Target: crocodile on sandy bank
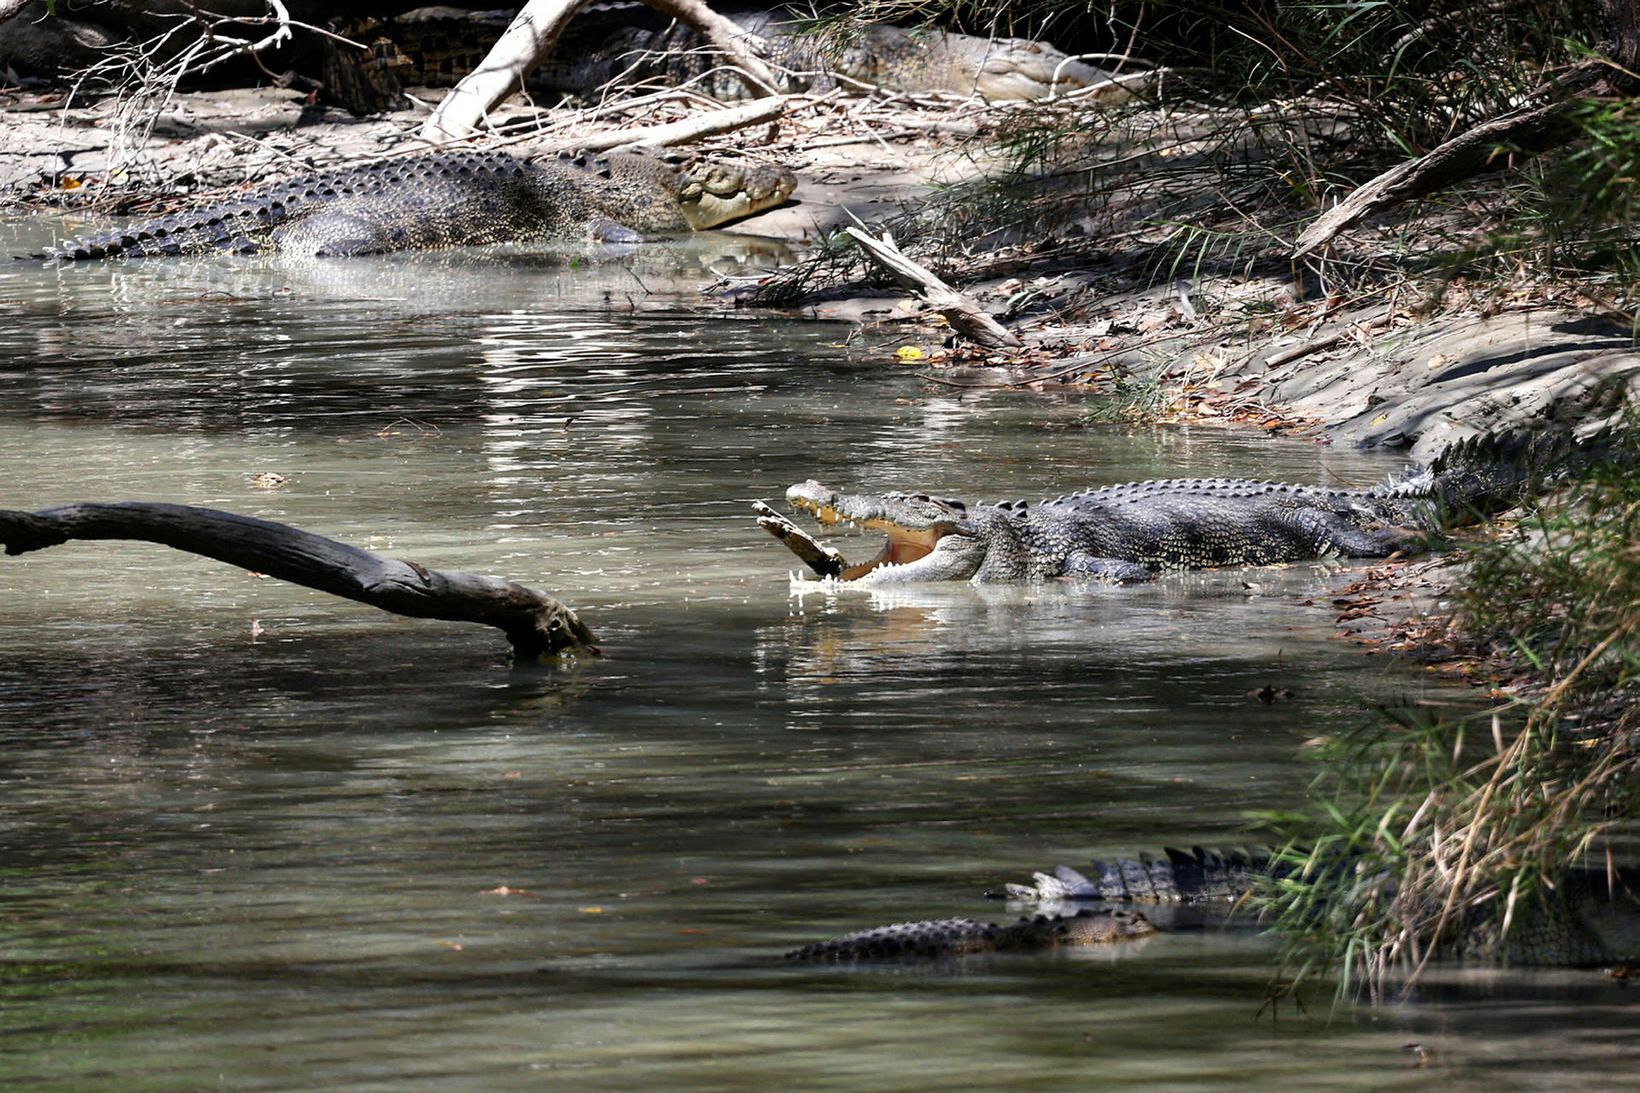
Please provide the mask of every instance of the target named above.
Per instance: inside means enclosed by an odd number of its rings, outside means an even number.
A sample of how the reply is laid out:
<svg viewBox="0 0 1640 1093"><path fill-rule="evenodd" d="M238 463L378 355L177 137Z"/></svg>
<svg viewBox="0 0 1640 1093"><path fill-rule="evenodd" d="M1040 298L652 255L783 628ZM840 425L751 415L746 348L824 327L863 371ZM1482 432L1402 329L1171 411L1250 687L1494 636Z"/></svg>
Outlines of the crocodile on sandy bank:
<svg viewBox="0 0 1640 1093"><path fill-rule="evenodd" d="M533 162L493 150L428 154L337 168L266 185L219 202L58 245L32 257L65 260L275 251L302 257L330 257L545 239L634 241L647 234L705 229L780 205L797 185L791 171L773 165L704 161L680 170L649 154L568 155Z"/></svg>
<svg viewBox="0 0 1640 1093"><path fill-rule="evenodd" d="M1092 878L1062 865L1050 873L1036 873L1031 885L1007 884L1006 899L1041 906L1044 911L1005 926L962 919L902 923L855 932L788 952L788 960L840 962L952 957L977 953L1042 950L1068 945L1110 944L1142 938L1158 931L1145 916L1126 910L1133 905L1217 905L1229 915L1260 879L1289 869L1284 859L1260 853L1169 850L1164 859L1148 856L1095 863ZM1605 871L1576 868L1561 876L1547 902L1524 900L1516 905L1510 928L1500 943L1461 941L1445 950L1448 956L1523 965L1589 967L1640 961L1640 875L1624 869L1609 877ZM1461 920L1454 931L1461 940L1470 936ZM1097 911L1081 905L1090 903L1102 905Z"/></svg>
<svg viewBox="0 0 1640 1093"><path fill-rule="evenodd" d="M1048 44L1027 39L977 36L883 25L815 27L813 22L784 12L729 11L726 16L768 45L765 61L783 77L782 91L873 90L975 94L990 100L1048 99L1107 85L1112 93L1120 90L1106 73L1071 57ZM748 84L691 28L631 4L595 6L569 23L552 56L525 79L531 91L589 93L614 80L688 84L723 100L767 93ZM340 28L346 36L371 44L372 54L364 63L399 87L449 85L478 66L510 20L506 11L470 12L447 7L428 7L380 20L365 19Z"/></svg>
<svg viewBox="0 0 1640 1093"><path fill-rule="evenodd" d="M1520 436L1473 438L1449 447L1424 471L1362 490L1231 479L1180 479L1139 482L1081 491L1049 500L976 504L919 493L844 494L811 480L791 487L785 497L794 510L808 512L824 525L845 522L887 533L887 545L870 561L851 565L837 550L824 546L768 506L757 502L758 523L823 577L861 583L1030 581L1062 577L1124 581L1147 580L1164 570L1233 565L1261 565L1331 556L1380 557L1423 545L1452 526L1506 510L1519 502L1536 471L1563 445L1561 437L1532 442Z"/></svg>
<svg viewBox="0 0 1640 1093"><path fill-rule="evenodd" d="M1110 83L1110 74L1070 57L1047 43L1018 38L984 37L879 24L814 30L810 23L780 12L728 12L729 19L768 42L767 62L786 76L785 91L872 90L973 94L993 101L1047 99ZM629 80L656 78L678 83L702 81L707 92L724 99L753 93L690 27L675 24L660 30L624 29L611 35L589 53L559 49L560 60L543 65L534 79L561 90L588 91L619 76Z"/></svg>
<svg viewBox="0 0 1640 1093"><path fill-rule="evenodd" d="M870 90L975 94L990 100L1048 99L1095 87L1119 95L1123 90L1107 74L1039 41L877 25L818 27L798 11L725 11L726 16L767 42L767 61L782 77L785 91ZM405 105L403 88L450 86L477 67L514 17L511 9L477 11L435 5L387 15L380 5L357 14L318 4L291 0L288 6L296 20L332 24L329 29L370 48L364 52L307 34L269 60L321 79L326 99L361 114ZM569 23L552 56L525 80L530 92L591 94L612 79L685 83L723 99L766 93L749 85L695 31L637 3L592 3ZM175 14L131 1L49 8L44 0L35 0L23 14L0 25L0 69L51 79L102 62L114 51L167 34L171 51L188 47L190 38L177 32ZM261 16L260 5L239 4L245 15Z"/></svg>

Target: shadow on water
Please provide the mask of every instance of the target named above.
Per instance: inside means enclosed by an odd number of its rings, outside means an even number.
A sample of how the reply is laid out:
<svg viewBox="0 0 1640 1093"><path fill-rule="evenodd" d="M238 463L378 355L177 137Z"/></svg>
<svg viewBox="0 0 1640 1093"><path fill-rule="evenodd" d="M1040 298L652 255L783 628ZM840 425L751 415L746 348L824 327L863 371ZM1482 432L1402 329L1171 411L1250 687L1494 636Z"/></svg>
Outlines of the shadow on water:
<svg viewBox="0 0 1640 1093"><path fill-rule="evenodd" d="M1217 473L1359 484L1391 467L1347 452L1206 430L1085 430L1074 397L941 390L902 367L849 365L834 327L684 313L701 262L637 255L416 257L302 268L238 261L0 270L0 506L34 508L75 499L158 498L264 515L427 564L498 573L554 591L585 613L608 655L537 677L510 675L500 639L483 629L403 620L143 544L72 544L0 563L0 1044L7 1084L135 1088L338 1086L390 1082L711 1086L769 1083L879 1087L1294 1083L1321 1089L1623 1075L1629 995L1588 974L1444 971L1410 1005L1255 1022L1271 950L1252 930L1185 929L1112 951L868 971L783 967L776 954L808 940L902 918L1005 914L979 893L1048 865L1172 844L1243 842L1249 814L1297 802L1309 777L1303 743L1383 704L1451 695L1331 641L1324 566L1175 577L1145 588L919 589L906 593L788 594L789 556L754 527L747 504L803 478L1007 498L1143 477ZM1433 1069L1409 1069L1409 1039L1426 1044ZM1269 684L1295 695L1268 707L1251 694Z"/></svg>

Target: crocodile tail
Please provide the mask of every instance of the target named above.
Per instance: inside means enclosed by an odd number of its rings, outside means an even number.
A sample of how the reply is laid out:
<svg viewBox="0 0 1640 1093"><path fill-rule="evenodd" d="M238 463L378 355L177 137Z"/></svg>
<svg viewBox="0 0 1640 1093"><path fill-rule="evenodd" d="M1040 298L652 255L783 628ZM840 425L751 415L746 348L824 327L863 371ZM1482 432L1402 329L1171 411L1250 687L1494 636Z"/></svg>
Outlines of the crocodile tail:
<svg viewBox="0 0 1640 1093"><path fill-rule="evenodd" d="M1127 911L1081 911L1074 914L1037 914L1003 925L960 918L901 923L852 933L787 952L787 960L815 963L836 963L938 958L1002 951L1030 951L1064 945L1073 946L1101 945L1140 939L1157 932L1154 925L1143 915Z"/></svg>
<svg viewBox="0 0 1640 1093"><path fill-rule="evenodd" d="M1613 435L1608 429L1581 441L1571 430L1556 429L1537 433L1518 430L1480 434L1450 444L1438 454L1416 484L1440 509L1440 523L1456 525L1484 519L1520 504L1534 490L1607 455Z"/></svg>
<svg viewBox="0 0 1640 1093"><path fill-rule="evenodd" d="M1051 874L1035 872L1032 885L1008 883L1002 892L991 895L1027 903L1053 903L1059 901L1139 902L1161 904L1231 901L1240 898L1269 867L1270 855L1265 850L1217 852L1195 847L1188 851L1168 847L1163 858L1141 853L1137 859L1092 862L1096 880L1068 867L1056 866Z"/></svg>
<svg viewBox="0 0 1640 1093"><path fill-rule="evenodd" d="M120 257L179 256L214 252L251 253L260 249L274 220L235 201L143 221L126 228L65 241L44 251L31 254L30 258L63 261L76 261Z"/></svg>
<svg viewBox="0 0 1640 1093"><path fill-rule="evenodd" d="M801 947L785 954L788 960L813 963L834 963L867 960L891 960L913 958L935 958L996 949L1001 928L994 924L963 918L899 923L856 932Z"/></svg>
<svg viewBox="0 0 1640 1093"><path fill-rule="evenodd" d="M274 231L326 204L354 196L391 190L412 194L437 186L445 178L479 175L518 176L530 170L526 163L505 153L461 151L375 161L329 169L257 187L229 199L137 223L127 227L61 243L29 258L65 261L222 253L250 253L270 248Z"/></svg>

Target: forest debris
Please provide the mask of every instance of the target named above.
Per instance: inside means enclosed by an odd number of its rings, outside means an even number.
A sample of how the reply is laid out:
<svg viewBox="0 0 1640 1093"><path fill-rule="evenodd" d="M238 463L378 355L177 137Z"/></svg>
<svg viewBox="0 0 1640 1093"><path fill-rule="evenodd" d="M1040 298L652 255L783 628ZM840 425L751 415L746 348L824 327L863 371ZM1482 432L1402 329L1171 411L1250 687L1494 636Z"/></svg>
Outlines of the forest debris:
<svg viewBox="0 0 1640 1093"><path fill-rule="evenodd" d="M1392 166L1354 191L1349 197L1314 221L1297 239L1292 257L1301 259L1317 250L1362 218L1402 202L1427 195L1493 168L1499 147L1511 147L1530 157L1566 142L1575 132L1568 119L1578 91L1592 88L1608 70L1606 61L1593 59L1580 64L1562 78L1539 87L1528 98L1527 104L1488 120L1443 143L1421 157Z"/></svg>
<svg viewBox="0 0 1640 1093"><path fill-rule="evenodd" d="M481 62L445 96L421 130L422 138L436 143L471 136L492 111L522 86L525 75L553 51L564 28L591 0L528 0ZM759 90L776 95L780 81L761 58L768 51L762 39L715 12L699 0L643 0L648 6L698 29L712 45L727 55L746 81Z"/></svg>
<svg viewBox="0 0 1640 1093"><path fill-rule="evenodd" d="M1310 340L1266 357L1264 362L1267 369L1275 369L1311 354L1334 346L1353 336L1367 334L1391 325L1395 317L1395 311L1393 307L1383 315L1358 323L1347 324L1344 328L1331 334Z"/></svg>
<svg viewBox="0 0 1640 1093"><path fill-rule="evenodd" d="M574 148L582 151L595 152L631 146L659 147L676 145L778 119L786 110L788 101L785 96L776 95L758 99L738 106L709 111L664 124L613 130L575 138Z"/></svg>
<svg viewBox="0 0 1640 1093"><path fill-rule="evenodd" d="M959 334L988 347L1017 347L1022 344L1018 337L995 320L970 297L955 290L931 272L904 255L887 232L879 239L854 226L847 226L843 231L858 243L871 259L897 281L919 292L932 308L939 311Z"/></svg>

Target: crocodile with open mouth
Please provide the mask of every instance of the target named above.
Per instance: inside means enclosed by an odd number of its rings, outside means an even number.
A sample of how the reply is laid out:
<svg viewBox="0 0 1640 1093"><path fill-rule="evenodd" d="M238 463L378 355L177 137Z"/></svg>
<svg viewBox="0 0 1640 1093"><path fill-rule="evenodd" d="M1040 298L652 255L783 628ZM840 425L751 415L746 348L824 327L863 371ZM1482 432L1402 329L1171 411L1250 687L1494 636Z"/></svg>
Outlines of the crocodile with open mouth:
<svg viewBox="0 0 1640 1093"><path fill-rule="evenodd" d="M782 542L821 577L860 583L1033 581L1062 577L1128 582L1152 579L1159 571L1233 565L1261 565L1333 556L1382 558L1399 551L1422 548L1449 528L1504 511L1519 502L1541 466L1563 447L1564 437L1533 440L1514 435L1477 437L1449 446L1426 470L1369 488L1350 489L1233 479L1172 479L1107 486L1034 502L971 503L922 493L845 494L812 480L792 486L785 495L791 507L827 525L845 522L886 533L886 546L871 560L852 564L767 505L754 503L759 525Z"/></svg>

